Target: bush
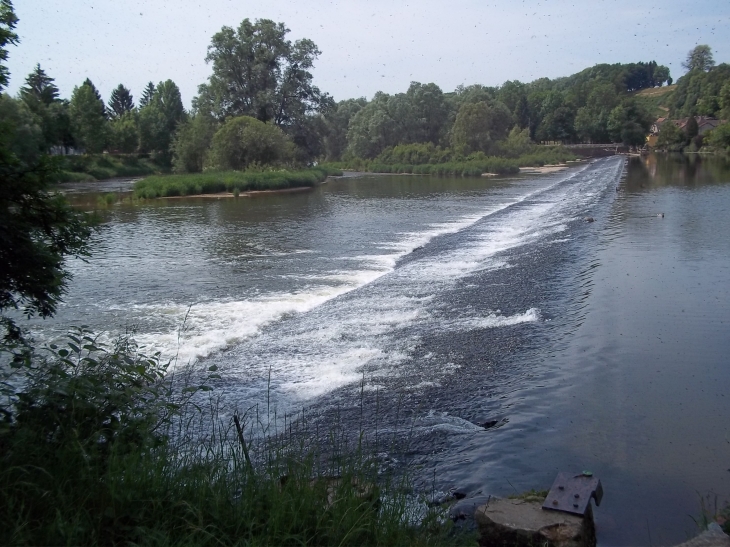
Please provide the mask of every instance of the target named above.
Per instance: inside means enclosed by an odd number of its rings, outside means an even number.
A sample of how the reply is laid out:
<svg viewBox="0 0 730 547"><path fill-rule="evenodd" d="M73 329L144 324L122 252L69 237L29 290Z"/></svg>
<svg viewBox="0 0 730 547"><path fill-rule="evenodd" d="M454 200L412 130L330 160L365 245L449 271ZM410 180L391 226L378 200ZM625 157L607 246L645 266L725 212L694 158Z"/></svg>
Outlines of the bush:
<svg viewBox="0 0 730 547"><path fill-rule="evenodd" d="M214 135L212 141L212 147L207 158L207 167L216 170L244 170L252 164L271 165L287 163L293 156L293 144L279 128L272 124L267 124L251 117L245 116L228 119L224 124Z"/></svg>
<svg viewBox="0 0 730 547"><path fill-rule="evenodd" d="M318 451L318 439L303 419L291 421L281 434L272 434L267 418L242 415L242 426L235 409L226 409L225 419L206 384L197 384L191 371L170 372L157 355L148 358L127 336L108 349L89 332L79 328L60 344L26 355L23 362L16 362L15 389L5 390L4 420L0 424L0 543L6 545L113 545L134 544L157 545L441 545L454 542L442 520L443 510L431 509L418 527L409 509L402 483L378 478L376 458L367 456L360 445L348 448L333 429L327 453ZM210 367L206 380L220 380L214 367Z"/></svg>

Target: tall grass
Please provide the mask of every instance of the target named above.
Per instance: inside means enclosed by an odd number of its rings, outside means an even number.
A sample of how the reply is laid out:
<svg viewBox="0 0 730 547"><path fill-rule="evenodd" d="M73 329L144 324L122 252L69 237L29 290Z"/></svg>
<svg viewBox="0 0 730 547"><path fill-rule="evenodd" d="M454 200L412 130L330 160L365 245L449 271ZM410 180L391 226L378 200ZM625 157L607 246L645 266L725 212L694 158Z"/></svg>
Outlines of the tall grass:
<svg viewBox="0 0 730 547"><path fill-rule="evenodd" d="M576 155L562 146L540 146L534 145L530 152L515 158L488 156L482 153L475 153L465 157L460 157L446 150L435 148L434 155L428 163L414 164L397 162L400 157L414 157L422 159L426 156L413 153L409 156L405 152L395 155L399 147L388 150L373 160L354 158L344 161L325 164L331 168L352 169L376 173L411 174L446 176L480 176L485 173L504 174L513 174L519 172L519 167L533 167L560 163L576 159ZM402 146L407 151L416 145ZM453 158L447 162L443 158Z"/></svg>
<svg viewBox="0 0 730 547"><path fill-rule="evenodd" d="M180 196L226 192L239 192L257 190L277 190L300 187L312 187L325 180L327 176L342 174L339 170L327 167L316 167L298 171L281 170L277 171L241 171L213 172L160 176L151 176L135 183L134 191L137 198L148 199L160 197Z"/></svg>
<svg viewBox="0 0 730 547"><path fill-rule="evenodd" d="M214 366L204 374L170 371L158 356L146 357L128 337L109 348L84 329L71 333L66 341L12 360L23 381L6 377L3 405L5 419L0 424L0 545L440 545L472 540L453 536L434 510L415 521L401 481L379 475L377 465L362 443L349 448L334 429L327 437L331 441L323 446L303 414L281 427L253 407L244 412L222 406L209 385L220 378Z"/></svg>
<svg viewBox="0 0 730 547"><path fill-rule="evenodd" d="M159 164L148 158L139 157L135 155L118 155L105 154L101 155L88 155L58 156L60 171L58 182L90 182L120 177L135 177L156 174L168 171L169 167Z"/></svg>

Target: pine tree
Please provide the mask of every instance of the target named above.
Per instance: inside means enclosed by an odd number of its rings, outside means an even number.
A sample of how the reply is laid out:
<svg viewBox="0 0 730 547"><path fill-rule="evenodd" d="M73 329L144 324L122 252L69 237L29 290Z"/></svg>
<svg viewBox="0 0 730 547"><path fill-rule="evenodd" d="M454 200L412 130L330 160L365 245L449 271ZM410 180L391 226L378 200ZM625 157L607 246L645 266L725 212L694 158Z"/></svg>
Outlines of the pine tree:
<svg viewBox="0 0 730 547"><path fill-rule="evenodd" d="M143 91L142 96L140 100L140 108L142 108L149 105L156 90L156 88L153 82L149 82Z"/></svg>
<svg viewBox="0 0 730 547"><path fill-rule="evenodd" d="M92 82L88 77L83 83L82 86L89 86L92 90L101 107L101 114L106 118L108 117L108 113L105 105L100 93Z"/></svg>
<svg viewBox="0 0 730 547"><path fill-rule="evenodd" d="M20 94L22 99L29 104L35 101L38 101L48 106L58 99L59 95L59 91L54 83L54 79L48 76L38 63L33 72L30 73L26 79L26 85L20 89Z"/></svg>
<svg viewBox="0 0 730 547"><path fill-rule="evenodd" d="M131 112L134 108L133 98L129 90L120 83L119 86L112 91L108 105L108 109L112 117L119 118L126 113Z"/></svg>
<svg viewBox="0 0 730 547"><path fill-rule="evenodd" d="M13 31L17 23L18 19L14 12L12 4L9 0L0 0L0 91L8 84L9 70L4 64L8 56L8 52L5 46L17 44L18 40L18 36Z"/></svg>

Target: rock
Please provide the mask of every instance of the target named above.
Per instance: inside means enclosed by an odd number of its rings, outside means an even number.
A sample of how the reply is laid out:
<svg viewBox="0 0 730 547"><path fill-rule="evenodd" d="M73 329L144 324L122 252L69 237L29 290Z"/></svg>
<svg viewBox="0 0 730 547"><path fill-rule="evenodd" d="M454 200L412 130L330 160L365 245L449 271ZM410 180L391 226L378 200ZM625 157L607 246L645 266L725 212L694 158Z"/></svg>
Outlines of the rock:
<svg viewBox="0 0 730 547"><path fill-rule="evenodd" d="M730 547L730 536L724 533L721 527L716 523L711 523L706 531L691 540L681 544L675 547Z"/></svg>
<svg viewBox="0 0 730 547"><path fill-rule="evenodd" d="M589 223L591 223L595 221L596 220L592 217L586 217L584 220Z"/></svg>
<svg viewBox="0 0 730 547"><path fill-rule="evenodd" d="M538 545L548 547L592 547L596 546L595 528L590 507L587 515L583 517L557 511L543 510L540 502L532 502L516 499L491 498L488 503L476 509L475 518L479 531L479 544L484 547L489 546L530 547Z"/></svg>

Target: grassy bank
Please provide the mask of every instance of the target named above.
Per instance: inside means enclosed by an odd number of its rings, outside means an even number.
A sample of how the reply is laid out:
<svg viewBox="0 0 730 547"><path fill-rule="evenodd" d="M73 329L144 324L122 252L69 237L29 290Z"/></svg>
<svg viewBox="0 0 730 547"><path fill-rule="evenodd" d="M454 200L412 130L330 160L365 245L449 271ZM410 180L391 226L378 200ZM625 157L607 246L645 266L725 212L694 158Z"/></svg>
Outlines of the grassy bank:
<svg viewBox="0 0 730 547"><path fill-rule="evenodd" d="M297 171L265 171L261 172L245 171L212 172L148 177L136 183L134 188L135 196L144 199L163 197L208 194L223 192L240 192L260 190L278 190L301 187L312 187L325 180L327 176L342 174L339 170L329 167L316 167Z"/></svg>
<svg viewBox="0 0 730 547"><path fill-rule="evenodd" d="M473 537L453 536L437 510L425 508L416 519L403 483L379 473L375 452L364 450L362 441L349 448L336 428L320 436L302 414L284 423L269 420L269 409L250 408L237 414L236 408L225 408L212 394L209 384L222 381L211 366L206 377L180 372L173 374L155 357L142 356L131 339L122 339L113 347L103 347L90 333L80 330L63 342L34 353L15 369L25 382L20 395L5 391L2 410L8 413L0 425L0 544L13 545L437 545L473 542ZM240 429L233 416L240 416Z"/></svg>
<svg viewBox="0 0 730 547"><path fill-rule="evenodd" d="M570 151L562 147L534 147L532 151L515 158L488 156L481 154L476 154L466 158L443 162L425 163L415 164L390 162L381 157L371 160L356 158L341 162L330 163L326 164L333 168L354 170L377 173L414 174L445 176L480 176L485 173L504 174L514 174L518 172L520 167L534 167L562 163L569 160L575 160L576 156Z"/></svg>
<svg viewBox="0 0 730 547"><path fill-rule="evenodd" d="M131 155L116 155L105 154L97 155L58 156L60 173L58 182L91 182L121 177L138 177L169 172L169 168L154 162L150 159Z"/></svg>

